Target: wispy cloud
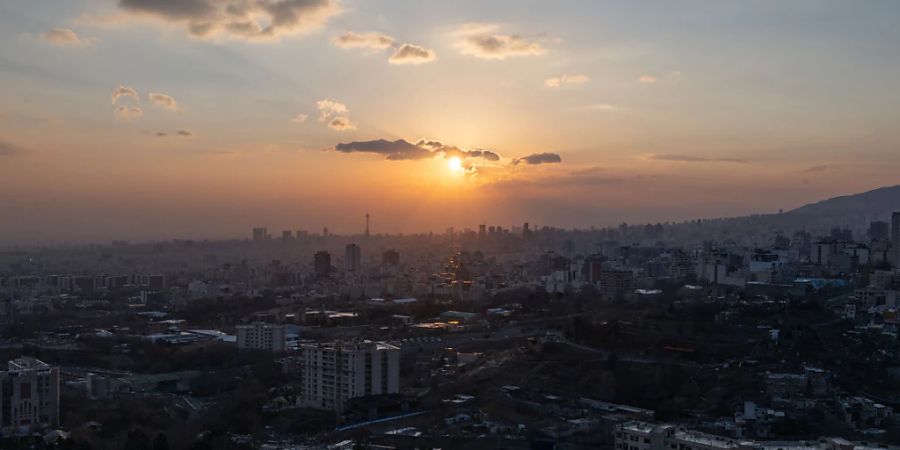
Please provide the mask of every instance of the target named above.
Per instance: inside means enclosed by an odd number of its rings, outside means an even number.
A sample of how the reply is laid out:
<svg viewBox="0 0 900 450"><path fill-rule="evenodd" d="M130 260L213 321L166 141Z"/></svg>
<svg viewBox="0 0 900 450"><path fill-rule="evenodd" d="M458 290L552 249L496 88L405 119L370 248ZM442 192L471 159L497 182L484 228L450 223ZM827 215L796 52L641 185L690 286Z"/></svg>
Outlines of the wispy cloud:
<svg viewBox="0 0 900 450"><path fill-rule="evenodd" d="M690 155L678 154L654 154L649 156L650 159L662 161L683 162L705 163L712 162L736 163L742 164L750 162L746 159L725 157L711 158Z"/></svg>
<svg viewBox="0 0 900 450"><path fill-rule="evenodd" d="M120 105L115 108L115 112L118 118L122 120L126 121L134 119L143 115L143 110L138 106L129 106Z"/></svg>
<svg viewBox="0 0 900 450"><path fill-rule="evenodd" d="M645 84L652 84L657 82L657 78L655 76L649 75L642 75L636 80L640 83Z"/></svg>
<svg viewBox="0 0 900 450"><path fill-rule="evenodd" d="M388 59L389 63L397 65L417 65L434 61L437 57L435 52L420 45L408 43L401 43L391 36L376 32L357 33L352 31L348 31L342 35L335 37L332 41L336 46L347 49L366 49L377 52L389 49L395 49Z"/></svg>
<svg viewBox="0 0 900 450"><path fill-rule="evenodd" d="M78 47L89 46L99 41L99 39L95 37L83 37L78 35L74 30L67 28L57 27L40 34L40 37L44 40L55 45L64 46L71 46Z"/></svg>
<svg viewBox="0 0 900 450"><path fill-rule="evenodd" d="M510 57L536 56L546 54L546 49L539 43L517 34L502 34L496 33L500 26L492 24L467 24L458 28L455 33L458 37L456 46L462 54L484 59L503 60Z"/></svg>
<svg viewBox="0 0 900 450"><path fill-rule="evenodd" d="M349 110L345 104L327 99L317 101L316 105L319 111L319 121L328 125L332 130L341 131L352 130L356 129L356 125L350 121L348 116Z"/></svg>
<svg viewBox="0 0 900 450"><path fill-rule="evenodd" d="M560 155L555 153L543 152L545 153L537 153L518 158L512 162L516 165L520 164L537 165L544 164L561 163L562 159Z"/></svg>
<svg viewBox="0 0 900 450"><path fill-rule="evenodd" d="M302 124L306 122L309 116L310 115L303 113L299 113L301 114L296 115L291 121L298 124Z"/></svg>
<svg viewBox="0 0 900 450"><path fill-rule="evenodd" d="M112 92L111 96L111 100L112 104L116 104L120 98L126 97L127 98L131 98L136 104L140 104L140 97L137 91L133 88L124 86L120 86Z"/></svg>
<svg viewBox="0 0 900 450"><path fill-rule="evenodd" d="M157 106L170 110L178 110L179 106L175 99L167 94L159 93L152 93L152 92L148 94L148 98L151 103Z"/></svg>
<svg viewBox="0 0 900 450"><path fill-rule="evenodd" d="M544 85L549 88L559 88L568 85L578 85L586 83L590 79L585 75L559 75L561 76L553 77L546 79Z"/></svg>

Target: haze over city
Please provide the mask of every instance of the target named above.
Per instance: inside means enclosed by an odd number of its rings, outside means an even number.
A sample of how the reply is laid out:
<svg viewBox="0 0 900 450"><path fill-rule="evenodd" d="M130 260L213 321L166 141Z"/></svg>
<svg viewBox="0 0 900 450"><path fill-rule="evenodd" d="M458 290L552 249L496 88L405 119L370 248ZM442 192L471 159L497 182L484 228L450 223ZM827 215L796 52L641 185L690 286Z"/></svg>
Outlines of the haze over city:
<svg viewBox="0 0 900 450"><path fill-rule="evenodd" d="M822 199L897 184L900 56L900 6L893 1L621 2L534 1L426 2L310 0L289 2L148 0L40 2L12 0L0 4L0 85L0 240L4 244L241 237L254 225L360 234L367 211L376 233L418 233L483 223L531 223L568 228L772 213Z"/></svg>

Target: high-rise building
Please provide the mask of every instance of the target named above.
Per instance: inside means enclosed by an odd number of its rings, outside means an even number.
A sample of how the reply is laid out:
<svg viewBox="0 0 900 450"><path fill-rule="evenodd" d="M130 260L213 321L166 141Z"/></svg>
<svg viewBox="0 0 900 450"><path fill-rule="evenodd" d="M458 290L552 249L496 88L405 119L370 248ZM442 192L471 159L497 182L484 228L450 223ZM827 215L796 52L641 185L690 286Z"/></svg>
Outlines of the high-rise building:
<svg viewBox="0 0 900 450"><path fill-rule="evenodd" d="M317 277L326 277L330 274L331 270L331 257L329 252L325 251L317 251L314 256L314 272Z"/></svg>
<svg viewBox="0 0 900 450"><path fill-rule="evenodd" d="M47 364L35 358L23 357L9 362L7 372L0 372L0 423L4 435L22 435L41 429L59 426L59 368Z"/></svg>
<svg viewBox="0 0 900 450"><path fill-rule="evenodd" d="M483 239L486 235L486 225L484 224L480 224L479 227L478 237Z"/></svg>
<svg viewBox="0 0 900 450"><path fill-rule="evenodd" d="M282 241L289 241L293 239L293 232L290 230L283 230L282 233Z"/></svg>
<svg viewBox="0 0 900 450"><path fill-rule="evenodd" d="M892 255L891 262L892 266L895 270L900 269L900 212L895 212L892 214L891 229L891 235Z"/></svg>
<svg viewBox="0 0 900 450"><path fill-rule="evenodd" d="M269 237L268 233L267 228L263 227L252 228L252 234L254 242L259 242L267 240Z"/></svg>
<svg viewBox="0 0 900 450"><path fill-rule="evenodd" d="M346 400L358 397L399 393L399 370L400 348L386 343L365 341L353 343L322 343L302 344L299 349L302 382L301 397L301 405L305 407L342 412Z"/></svg>
<svg viewBox="0 0 900 450"><path fill-rule="evenodd" d="M351 243L346 245L345 250L345 267L348 272L357 272L360 270L361 262L361 249L357 244Z"/></svg>
<svg viewBox="0 0 900 450"><path fill-rule="evenodd" d="M369 224L370 226L369 220L370 222L370 216L368 212L367 212L365 218L366 216L366 223L365 232L365 236L368 237L370 236L370 229Z"/></svg>
<svg viewBox="0 0 900 450"><path fill-rule="evenodd" d="M236 327L237 335L237 345L239 349L265 350L275 352L283 352L286 348L286 342L285 327L282 325L275 325L258 322L247 325L240 325Z"/></svg>
<svg viewBox="0 0 900 450"><path fill-rule="evenodd" d="M386 250L383 254L382 262L384 266L390 266L388 267L398 266L400 263L400 255L398 251L394 250Z"/></svg>

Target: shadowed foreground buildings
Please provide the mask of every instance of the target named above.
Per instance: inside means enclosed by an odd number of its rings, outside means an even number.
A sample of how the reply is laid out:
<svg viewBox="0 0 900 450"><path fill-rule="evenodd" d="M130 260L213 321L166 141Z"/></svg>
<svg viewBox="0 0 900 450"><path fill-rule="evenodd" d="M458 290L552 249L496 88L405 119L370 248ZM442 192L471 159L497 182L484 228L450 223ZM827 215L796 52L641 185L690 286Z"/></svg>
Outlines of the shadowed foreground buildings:
<svg viewBox="0 0 900 450"><path fill-rule="evenodd" d="M7 371L0 374L0 420L3 435L24 435L33 431L58 426L59 422L59 369L34 358L24 357L9 362Z"/></svg>

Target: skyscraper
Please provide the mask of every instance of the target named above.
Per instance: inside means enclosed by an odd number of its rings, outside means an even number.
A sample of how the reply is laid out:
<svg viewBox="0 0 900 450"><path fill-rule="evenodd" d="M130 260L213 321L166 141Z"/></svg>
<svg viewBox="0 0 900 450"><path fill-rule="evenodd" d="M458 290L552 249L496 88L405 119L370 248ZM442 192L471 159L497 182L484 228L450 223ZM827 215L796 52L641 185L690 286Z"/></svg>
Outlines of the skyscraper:
<svg viewBox="0 0 900 450"><path fill-rule="evenodd" d="M368 237L370 236L370 229L369 225L370 217L369 213L367 212L365 218L366 216L366 223L365 232L365 236Z"/></svg>
<svg viewBox="0 0 900 450"><path fill-rule="evenodd" d="M361 260L361 249L357 244L351 243L346 245L345 250L345 267L348 272L356 272L360 270Z"/></svg>
<svg viewBox="0 0 900 450"><path fill-rule="evenodd" d="M314 272L317 277L321 277L323 278L328 276L331 270L331 257L329 252L325 251L317 251L314 256Z"/></svg>
<svg viewBox="0 0 900 450"><path fill-rule="evenodd" d="M892 266L895 270L900 269L900 212L895 212L892 214L891 229L891 235L892 255L891 262Z"/></svg>
<svg viewBox="0 0 900 450"><path fill-rule="evenodd" d="M253 228L252 232L253 240L257 242L264 241L268 239L268 235L267 228L263 227L259 227L257 228Z"/></svg>

